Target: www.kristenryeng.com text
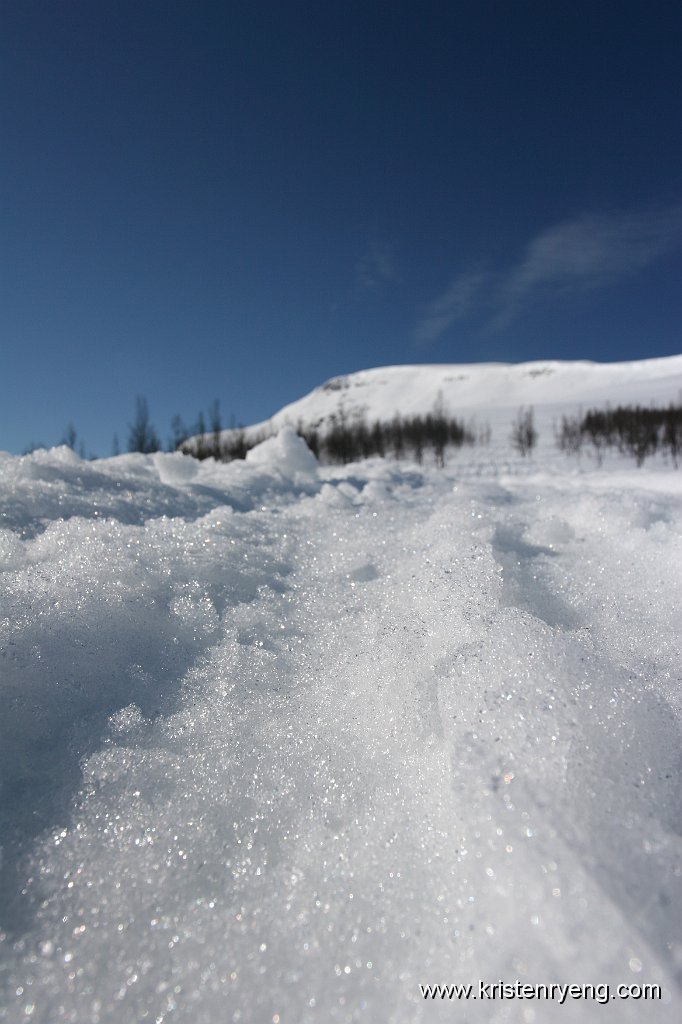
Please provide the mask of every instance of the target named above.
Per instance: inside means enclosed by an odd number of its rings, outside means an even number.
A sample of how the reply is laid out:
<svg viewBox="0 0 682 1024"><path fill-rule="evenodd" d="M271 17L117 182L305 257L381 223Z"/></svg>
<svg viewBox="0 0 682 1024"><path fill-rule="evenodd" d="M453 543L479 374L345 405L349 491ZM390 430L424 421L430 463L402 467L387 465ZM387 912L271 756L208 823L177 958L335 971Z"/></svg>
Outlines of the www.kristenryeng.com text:
<svg viewBox="0 0 682 1024"><path fill-rule="evenodd" d="M641 984L625 983L613 986L607 983L562 984L558 983L527 983L517 979L512 982L482 982L463 984L420 984L421 995L426 1000L524 1000L553 1000L562 1005L568 1000L591 1000L602 1004L618 1000L661 1000L664 994L661 985L652 983Z"/></svg>

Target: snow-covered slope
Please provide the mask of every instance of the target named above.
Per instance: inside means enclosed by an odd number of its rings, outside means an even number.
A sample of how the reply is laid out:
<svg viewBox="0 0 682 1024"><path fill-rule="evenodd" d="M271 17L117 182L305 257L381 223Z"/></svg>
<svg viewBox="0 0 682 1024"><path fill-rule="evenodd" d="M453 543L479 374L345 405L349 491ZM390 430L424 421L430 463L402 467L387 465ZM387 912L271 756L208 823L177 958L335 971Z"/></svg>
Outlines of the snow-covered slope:
<svg viewBox="0 0 682 1024"><path fill-rule="evenodd" d="M665 404L682 399L682 355L662 358L607 364L583 361L541 361L518 364L480 364L393 366L366 370L334 378L300 399L284 407L269 420L247 427L247 436L263 437L285 424L322 428L342 412L348 417L363 415L369 420L390 420L397 412L404 416L429 413L440 398L449 415L466 419L473 417L482 425L491 425L494 440L508 439L509 424L519 407L534 407L541 432L551 436L552 422L565 412L612 403Z"/></svg>
<svg viewBox="0 0 682 1024"><path fill-rule="evenodd" d="M465 1020L471 1023L678 1024L682 994L682 833L681 740L682 474L656 459L637 470L625 459L604 467L567 460L548 446L542 459L497 462L491 453L456 453L443 468L378 460L321 468L291 428L285 428L239 462L223 464L176 454L130 455L89 463L63 448L0 461L0 1021L46 1024L294 1024L413 1024ZM671 398L674 361L641 365L642 394L627 375L603 391L604 400ZM471 984L471 1000L425 999L419 985ZM563 987L535 1000L527 993L554 984ZM637 998L643 985L657 986L654 999ZM509 408L530 397L517 390Z"/></svg>

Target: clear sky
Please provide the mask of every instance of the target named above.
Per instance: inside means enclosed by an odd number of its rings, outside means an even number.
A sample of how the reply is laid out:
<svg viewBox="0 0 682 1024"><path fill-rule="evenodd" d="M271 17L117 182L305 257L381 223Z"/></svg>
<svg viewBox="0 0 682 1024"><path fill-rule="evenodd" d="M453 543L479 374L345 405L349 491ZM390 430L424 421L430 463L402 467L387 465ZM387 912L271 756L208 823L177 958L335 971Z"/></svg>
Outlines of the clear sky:
<svg viewBox="0 0 682 1024"><path fill-rule="evenodd" d="M165 442L174 412L191 421L217 397L225 420L259 421L333 375L382 364L559 358L628 359L682 352L682 5L676 0L518 0L391 0L261 0L3 0L0 4L0 449L19 452L30 442L57 443L71 420L90 453L110 454L115 431L124 449L136 394L147 396L153 421Z"/></svg>

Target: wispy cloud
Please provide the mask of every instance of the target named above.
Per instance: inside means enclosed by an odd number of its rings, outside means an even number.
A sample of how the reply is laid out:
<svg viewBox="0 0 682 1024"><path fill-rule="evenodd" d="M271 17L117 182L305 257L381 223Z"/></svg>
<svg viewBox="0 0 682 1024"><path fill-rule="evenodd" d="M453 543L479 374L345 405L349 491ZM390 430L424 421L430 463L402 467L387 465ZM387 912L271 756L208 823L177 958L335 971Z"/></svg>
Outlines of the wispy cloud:
<svg viewBox="0 0 682 1024"><path fill-rule="evenodd" d="M585 291L606 286L638 272L682 243L682 203L671 208L636 212L618 215L585 215L574 221L565 222L548 229L530 242L521 261L508 272L500 287L496 300L497 310L496 323L501 325L513 319L527 302L540 292L555 291Z"/></svg>
<svg viewBox="0 0 682 1024"><path fill-rule="evenodd" d="M393 248L389 243L374 241L369 243L368 247L358 261L355 268L356 281L359 288L366 291L377 291L382 285L396 278L396 273L394 261Z"/></svg>
<svg viewBox="0 0 682 1024"><path fill-rule="evenodd" d="M415 328L414 335L417 342L427 344L435 341L455 322L467 316L478 303L489 287L491 279L490 273L482 270L471 270L456 277L447 290L425 308Z"/></svg>
<svg viewBox="0 0 682 1024"><path fill-rule="evenodd" d="M548 228L529 242L519 260L506 269L485 273L469 270L457 276L445 292L423 310L414 331L415 340L423 344L435 341L456 321L475 315L487 328L500 329L508 325L536 300L547 295L583 292L607 286L637 273L658 259L682 245L682 203L668 207L605 215L589 214Z"/></svg>

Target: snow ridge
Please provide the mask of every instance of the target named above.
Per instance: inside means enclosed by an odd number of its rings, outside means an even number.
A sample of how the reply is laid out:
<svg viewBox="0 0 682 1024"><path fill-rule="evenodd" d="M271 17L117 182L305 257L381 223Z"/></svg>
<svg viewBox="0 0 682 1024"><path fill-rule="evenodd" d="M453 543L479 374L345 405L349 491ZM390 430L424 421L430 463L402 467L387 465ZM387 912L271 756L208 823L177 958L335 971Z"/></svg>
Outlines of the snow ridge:
<svg viewBox="0 0 682 1024"><path fill-rule="evenodd" d="M565 414L572 414L582 407L637 403L645 405L679 401L682 394L682 355L607 364L584 361L562 361L550 360L513 364L500 363L391 366L365 370L331 379L305 396L285 406L268 420L246 427L246 438L259 438L275 432L284 425L323 428L333 417L363 415L370 421L389 421L398 413L403 416L424 415L432 411L436 402L441 400L448 415L474 419L491 425L495 434L506 437L513 414L522 406L534 406L543 430L551 435L552 422ZM225 439L233 432L224 430Z"/></svg>

